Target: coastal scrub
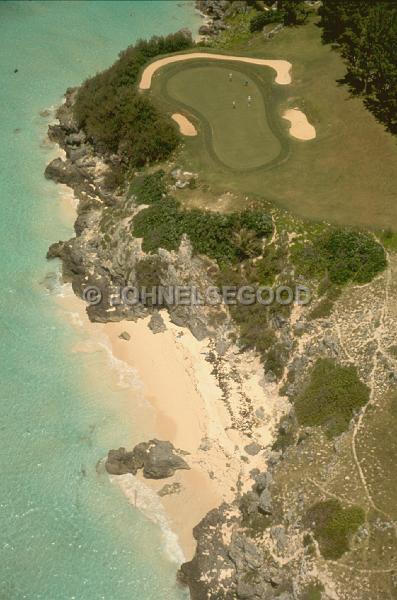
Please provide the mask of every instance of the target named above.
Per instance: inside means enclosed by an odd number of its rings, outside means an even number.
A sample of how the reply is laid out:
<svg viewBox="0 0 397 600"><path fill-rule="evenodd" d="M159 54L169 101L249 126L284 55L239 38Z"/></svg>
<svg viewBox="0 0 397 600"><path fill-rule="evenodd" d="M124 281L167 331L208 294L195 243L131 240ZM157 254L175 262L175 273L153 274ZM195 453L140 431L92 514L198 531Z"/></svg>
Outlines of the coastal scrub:
<svg viewBox="0 0 397 600"><path fill-rule="evenodd" d="M344 508L339 500L333 499L317 503L308 510L306 516L306 523L313 529L314 535L319 545L322 556L327 559L336 560L340 558L345 552L349 550L349 539L364 522L364 512L360 507L354 506Z"/></svg>
<svg viewBox="0 0 397 600"><path fill-rule="evenodd" d="M84 129L89 140L97 150L103 153L116 153L122 157L126 166L143 166L149 162L165 159L177 147L180 137L176 126L166 115L162 114L148 97L139 94L136 85L140 71L144 64L159 54L176 52L193 46L191 35L184 31L166 36L155 36L148 40L140 40L119 54L119 58L110 68L86 80L78 91L74 107L74 114L80 128Z"/></svg>
<svg viewBox="0 0 397 600"><path fill-rule="evenodd" d="M182 209L178 200L170 197L160 202L156 202L138 213L133 220L133 236L143 238L142 249L146 252L156 251L160 247L169 250L175 250L179 247L183 233L187 234L196 253L205 255L216 260L221 264L237 262L245 258L249 251L256 255L260 255L262 247L261 240L265 237L271 235L273 228L271 217L262 211L249 210L227 214L201 211L197 209L187 210Z"/></svg>
<svg viewBox="0 0 397 600"><path fill-rule="evenodd" d="M369 389L358 377L356 368L352 366L344 367L327 358L317 360L311 372L309 380L303 391L294 399L295 411L300 425L307 426L322 426L329 438L338 436L347 429L353 414L369 401Z"/></svg>

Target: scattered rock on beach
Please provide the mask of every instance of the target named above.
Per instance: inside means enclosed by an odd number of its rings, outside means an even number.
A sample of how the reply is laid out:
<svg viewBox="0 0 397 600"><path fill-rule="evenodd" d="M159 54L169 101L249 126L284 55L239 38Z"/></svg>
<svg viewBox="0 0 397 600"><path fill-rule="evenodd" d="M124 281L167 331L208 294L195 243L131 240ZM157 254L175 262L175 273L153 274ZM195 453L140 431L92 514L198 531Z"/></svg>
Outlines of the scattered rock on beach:
<svg viewBox="0 0 397 600"><path fill-rule="evenodd" d="M168 495L179 494L182 488L181 484L179 482L175 482L171 484L166 484L158 491L158 495L162 497Z"/></svg>
<svg viewBox="0 0 397 600"><path fill-rule="evenodd" d="M125 341L129 341L131 338L130 334L126 331L123 331L119 336L119 338L125 340Z"/></svg>
<svg viewBox="0 0 397 600"><path fill-rule="evenodd" d="M244 447L245 452L249 455L251 456L255 456L256 455L260 452L261 448L262 447L258 444L254 442L252 442Z"/></svg>

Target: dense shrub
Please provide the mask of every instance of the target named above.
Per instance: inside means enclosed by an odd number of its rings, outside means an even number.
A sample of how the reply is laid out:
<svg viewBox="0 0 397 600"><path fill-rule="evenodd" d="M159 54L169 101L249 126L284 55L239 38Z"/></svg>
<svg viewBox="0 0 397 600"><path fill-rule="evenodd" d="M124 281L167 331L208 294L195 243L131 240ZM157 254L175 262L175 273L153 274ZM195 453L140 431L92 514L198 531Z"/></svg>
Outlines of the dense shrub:
<svg viewBox="0 0 397 600"><path fill-rule="evenodd" d="M270 10L268 11L264 11L254 15L251 19L250 24L250 31L252 32L261 31L267 24L283 22L284 14L280 11L276 11Z"/></svg>
<svg viewBox="0 0 397 600"><path fill-rule="evenodd" d="M110 191L114 191L118 188L124 184L125 178L125 171L121 165L112 165L106 172L104 178L103 184L105 188Z"/></svg>
<svg viewBox="0 0 397 600"><path fill-rule="evenodd" d="M134 196L135 203L140 204L152 204L161 200L165 197L167 190L165 179L165 172L161 169L154 173L146 175L136 176L133 180L130 187L130 194Z"/></svg>
<svg viewBox="0 0 397 600"><path fill-rule="evenodd" d="M361 284L369 282L380 272L386 267L386 256L383 247L369 234L348 230L341 230L337 229L332 231L322 239L319 245L321 253L325 260L330 280L334 283L339 284L343 284L349 281Z"/></svg>
<svg viewBox="0 0 397 600"><path fill-rule="evenodd" d="M279 10L283 12L284 16L284 25L298 25L303 24L306 20L308 16L309 12L306 3L302 0L278 0L278 6Z"/></svg>
<svg viewBox="0 0 397 600"><path fill-rule="evenodd" d="M305 589L302 594L302 600L322 600L323 596L322 592L324 591L324 586L319 582L313 584L309 584Z"/></svg>
<svg viewBox="0 0 397 600"><path fill-rule="evenodd" d="M182 31L165 37L153 37L149 41L141 40L121 53L112 67L85 81L79 90L74 107L75 118L99 151L115 153L120 154L129 165L138 166L166 158L179 142L179 135L175 126L171 121L159 112L148 97L142 95L137 91L136 86L141 69L146 62L159 54L173 52L185 49L194 45L190 37Z"/></svg>
<svg viewBox="0 0 397 600"><path fill-rule="evenodd" d="M293 260L298 271L308 277L322 277L327 276L332 284L342 285L350 282L361 284L369 282L387 266L386 256L383 246L377 242L371 234L345 229L333 228L315 236L309 244L296 246L292 251Z"/></svg>
<svg viewBox="0 0 397 600"><path fill-rule="evenodd" d="M285 265L287 256L286 255L286 248L280 245L272 244L266 246L262 257L255 264L258 281L261 285L268 285L273 283L275 278L282 270Z"/></svg>
<svg viewBox="0 0 397 600"><path fill-rule="evenodd" d="M353 414L369 401L369 388L358 379L356 367L344 367L329 359L318 359L311 372L309 381L302 391L294 400L296 415L301 426L323 426L328 436L333 437L339 435L347 429Z"/></svg>
<svg viewBox="0 0 397 600"><path fill-rule="evenodd" d="M305 520L307 526L311 528L318 543L322 556L327 559L336 560L340 558L345 552L349 550L349 539L365 521L365 516L364 512L360 507L352 506L344 509L339 500L333 499L314 504L307 512Z"/></svg>
<svg viewBox="0 0 397 600"><path fill-rule="evenodd" d="M225 215L213 212L204 212L196 209L192 210L183 210L178 201L172 198L168 198L162 201L153 204L136 215L133 221L133 232L135 236L143 238L143 250L147 252L156 250L160 247L170 250L178 249L183 233L187 234L192 243L194 251L208 256L215 259L220 263L238 261L241 256L241 249L236 239L237 235L243 230L251 232L254 238L260 239L272 233L272 222L270 217L265 213L257 211L247 211Z"/></svg>

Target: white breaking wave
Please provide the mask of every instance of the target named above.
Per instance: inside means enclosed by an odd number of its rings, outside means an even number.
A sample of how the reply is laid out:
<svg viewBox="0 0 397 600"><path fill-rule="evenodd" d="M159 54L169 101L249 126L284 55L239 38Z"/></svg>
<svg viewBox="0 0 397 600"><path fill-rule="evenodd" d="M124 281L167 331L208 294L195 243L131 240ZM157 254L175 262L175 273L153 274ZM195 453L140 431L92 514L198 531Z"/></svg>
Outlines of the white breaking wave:
<svg viewBox="0 0 397 600"><path fill-rule="evenodd" d="M157 493L144 484L144 482L131 474L127 474L115 477L111 477L111 481L116 482L120 487L127 498L130 504L138 509L151 521L160 527L162 534L165 550L169 559L179 565L185 562L185 557L177 536L172 530L165 510L160 498Z"/></svg>
<svg viewBox="0 0 397 600"><path fill-rule="evenodd" d="M143 391L143 384L138 375L138 371L123 361L115 357L113 353L111 342L105 332L104 334L95 335L92 339L96 342L99 347L105 350L109 365L113 372L117 373L117 384L124 389L132 388L136 391ZM50 293L62 298L75 296L72 287L70 283L62 283L61 273L57 272L51 283ZM85 324L80 314L74 311L68 311L72 324L77 327L83 328Z"/></svg>
<svg viewBox="0 0 397 600"><path fill-rule="evenodd" d="M106 351L106 352L110 367L117 373L118 377L117 383L122 389L132 388L135 390L143 391L143 384L139 377L137 370L129 365L125 362L115 357L113 353L111 343L109 339L105 334L98 339L98 345Z"/></svg>
<svg viewBox="0 0 397 600"><path fill-rule="evenodd" d="M71 284L69 283L64 283L62 280L62 274L60 268L55 271L49 272L41 283L45 288L47 293L53 295L63 298L69 296L74 295Z"/></svg>

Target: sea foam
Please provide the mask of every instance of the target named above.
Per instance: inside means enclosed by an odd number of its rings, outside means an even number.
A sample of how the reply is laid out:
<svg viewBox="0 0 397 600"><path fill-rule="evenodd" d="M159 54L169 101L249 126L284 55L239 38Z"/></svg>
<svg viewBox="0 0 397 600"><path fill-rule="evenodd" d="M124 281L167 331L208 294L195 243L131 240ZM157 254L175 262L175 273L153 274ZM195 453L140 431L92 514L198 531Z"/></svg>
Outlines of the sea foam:
<svg viewBox="0 0 397 600"><path fill-rule="evenodd" d="M178 536L173 532L164 507L157 493L150 488L140 479L130 474L110 478L117 483L127 498L129 503L139 510L151 521L160 527L162 535L165 550L168 558L174 563L181 564L186 560L182 549L179 543Z"/></svg>

